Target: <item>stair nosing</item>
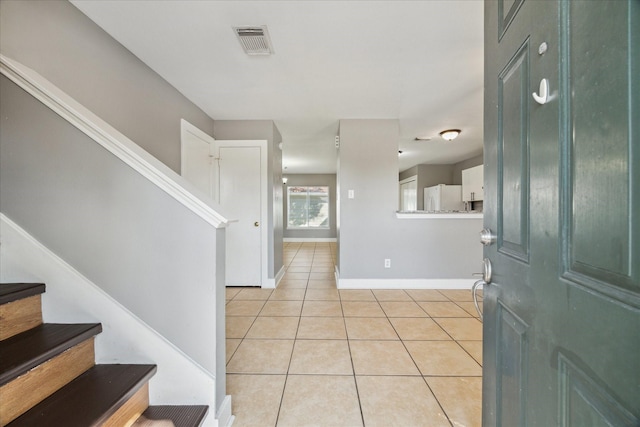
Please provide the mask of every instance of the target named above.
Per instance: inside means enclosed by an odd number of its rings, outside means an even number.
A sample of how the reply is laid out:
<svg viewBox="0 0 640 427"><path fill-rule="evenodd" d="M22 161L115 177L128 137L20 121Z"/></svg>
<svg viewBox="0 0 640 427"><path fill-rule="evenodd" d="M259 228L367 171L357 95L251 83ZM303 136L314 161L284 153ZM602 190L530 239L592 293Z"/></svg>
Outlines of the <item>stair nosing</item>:
<svg viewBox="0 0 640 427"><path fill-rule="evenodd" d="M9 366L0 373L0 386L6 384L41 364L55 357L78 344L98 334L102 331L102 327L100 323L92 323L90 324L43 324L17 335L0 342L0 348L3 348L3 358L6 362L7 349L10 345L26 339L44 329L77 329L73 334L60 340L46 350L21 361L12 366Z"/></svg>
<svg viewBox="0 0 640 427"><path fill-rule="evenodd" d="M148 419L154 421L168 419L172 421L176 427L197 427L201 425L209 411L209 407L206 405L151 405L143 412L142 416L144 416ZM176 423L177 419L170 413L173 411L183 411L181 410L191 411L193 418L189 420L189 423L182 422L180 423Z"/></svg>
<svg viewBox="0 0 640 427"><path fill-rule="evenodd" d="M47 423L65 421L60 419L72 414L77 418L72 421L78 422L82 421L82 425L99 426L107 420L151 378L157 371L157 365L140 365L123 364L119 365L96 365L39 403L6 426L52 425ZM105 396L86 395L92 389L88 384L94 385L95 381L104 381L114 375L121 375L132 368L137 371L128 373L133 377L124 379L121 384L128 383L125 389L119 390L118 394L110 392ZM69 398L67 393L74 392L73 397L84 391L83 397L90 399L92 403L103 402L105 405L95 405L89 409L97 412L89 412L78 418L77 412L88 409L74 398ZM71 412L64 406L63 402L72 406Z"/></svg>
<svg viewBox="0 0 640 427"><path fill-rule="evenodd" d="M45 292L45 284L41 283L4 283L0 285L0 305L6 304L12 302L32 296L41 294ZM7 288L15 288L11 290L7 292Z"/></svg>
<svg viewBox="0 0 640 427"><path fill-rule="evenodd" d="M153 364L154 365L134 365L141 368L146 366L149 370L133 385L131 386L129 390L113 403L108 410L103 413L101 417L92 424L92 426L100 427L105 422L125 403L146 383L154 376L157 371L157 365Z"/></svg>

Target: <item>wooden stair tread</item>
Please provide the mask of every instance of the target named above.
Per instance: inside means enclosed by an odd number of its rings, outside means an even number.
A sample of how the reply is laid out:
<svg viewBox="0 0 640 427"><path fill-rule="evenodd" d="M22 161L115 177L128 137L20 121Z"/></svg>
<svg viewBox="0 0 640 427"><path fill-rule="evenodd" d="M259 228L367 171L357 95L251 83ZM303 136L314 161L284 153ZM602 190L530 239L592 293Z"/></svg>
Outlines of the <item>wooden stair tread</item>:
<svg viewBox="0 0 640 427"><path fill-rule="evenodd" d="M45 285L41 283L9 283L5 284L0 284L0 304L4 304L25 298L27 297L44 293L45 289Z"/></svg>
<svg viewBox="0 0 640 427"><path fill-rule="evenodd" d="M96 365L61 389L35 406L7 426L88 426L99 425L105 421L125 402L153 376L157 369L155 365Z"/></svg>
<svg viewBox="0 0 640 427"><path fill-rule="evenodd" d="M100 333L102 329L101 324L43 324L0 342L1 355L0 362L0 385L6 384L24 373L70 348Z"/></svg>
<svg viewBox="0 0 640 427"><path fill-rule="evenodd" d="M197 427L201 425L208 411L208 406L204 405L159 405L157 406L150 406L142 415L145 419L154 421L167 420L172 421L175 427ZM137 425L134 423L133 427Z"/></svg>

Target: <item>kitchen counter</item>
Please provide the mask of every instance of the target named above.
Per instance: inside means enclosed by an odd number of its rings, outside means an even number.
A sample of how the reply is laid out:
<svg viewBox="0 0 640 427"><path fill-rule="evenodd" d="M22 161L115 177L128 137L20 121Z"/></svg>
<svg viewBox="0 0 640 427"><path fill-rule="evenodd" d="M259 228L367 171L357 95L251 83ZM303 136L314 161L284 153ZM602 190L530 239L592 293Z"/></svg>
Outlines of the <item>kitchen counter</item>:
<svg viewBox="0 0 640 427"><path fill-rule="evenodd" d="M475 211L464 212L446 211L396 211L396 217L399 219L483 219L483 213Z"/></svg>

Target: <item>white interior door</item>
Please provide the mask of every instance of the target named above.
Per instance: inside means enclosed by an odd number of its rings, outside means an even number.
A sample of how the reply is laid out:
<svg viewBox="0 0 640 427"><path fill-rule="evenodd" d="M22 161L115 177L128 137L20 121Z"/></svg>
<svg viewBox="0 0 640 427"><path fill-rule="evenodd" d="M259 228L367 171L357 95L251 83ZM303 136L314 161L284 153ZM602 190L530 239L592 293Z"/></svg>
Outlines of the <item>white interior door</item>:
<svg viewBox="0 0 640 427"><path fill-rule="evenodd" d="M266 144L256 144L260 141L241 142L237 141L216 141L217 179L218 186L217 197L218 201L233 221L226 230L226 286L262 286L266 263L263 259L264 255L263 251L264 233L266 229L266 210L263 205L266 194L266 161Z"/></svg>
<svg viewBox="0 0 640 427"><path fill-rule="evenodd" d="M181 175L219 203L229 217L230 223L226 230L226 264L225 268L226 286L261 286L267 277L266 245L268 240L266 195L267 191L267 148L266 141L217 141L187 122L183 120L181 132L182 147Z"/></svg>
<svg viewBox="0 0 640 427"><path fill-rule="evenodd" d="M183 120L181 123L181 175L196 186L197 188L213 198L214 194L213 167L213 147L214 139L187 122Z"/></svg>

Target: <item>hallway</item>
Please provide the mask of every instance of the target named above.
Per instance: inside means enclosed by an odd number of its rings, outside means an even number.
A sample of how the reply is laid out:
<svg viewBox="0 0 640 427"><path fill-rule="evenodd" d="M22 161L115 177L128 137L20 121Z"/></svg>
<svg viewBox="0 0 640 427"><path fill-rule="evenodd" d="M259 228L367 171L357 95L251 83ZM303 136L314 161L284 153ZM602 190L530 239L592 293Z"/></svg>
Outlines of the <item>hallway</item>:
<svg viewBox="0 0 640 427"><path fill-rule="evenodd" d="M335 243L285 243L284 260L287 271L277 290L253 288L227 288L227 393L233 396L234 427L253 426L404 426L481 426L482 328L468 290L337 290L334 277Z"/></svg>

